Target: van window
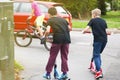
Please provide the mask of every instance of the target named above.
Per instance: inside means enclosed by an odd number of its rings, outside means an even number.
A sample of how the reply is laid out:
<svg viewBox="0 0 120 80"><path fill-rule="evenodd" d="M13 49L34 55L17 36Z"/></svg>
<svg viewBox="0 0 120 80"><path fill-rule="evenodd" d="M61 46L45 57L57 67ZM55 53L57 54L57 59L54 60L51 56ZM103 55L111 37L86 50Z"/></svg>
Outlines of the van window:
<svg viewBox="0 0 120 80"><path fill-rule="evenodd" d="M19 3L21 4L16 3L15 5L14 3L14 11L16 12L26 13L30 13L32 9L31 8L31 3ZM47 13L48 12L48 8L45 6L41 4L39 4L39 8L40 8L42 13ZM20 5L20 7L19 8L16 6ZM17 10L18 10L19 11L17 11Z"/></svg>
<svg viewBox="0 0 120 80"><path fill-rule="evenodd" d="M31 8L31 4L29 3L23 3L20 5L19 12L28 13L30 13L32 9Z"/></svg>
<svg viewBox="0 0 120 80"><path fill-rule="evenodd" d="M55 6L56 9L58 13L64 14L68 14L67 13L63 7L61 6Z"/></svg>
<svg viewBox="0 0 120 80"><path fill-rule="evenodd" d="M47 13L48 12L48 8L45 6L41 4L39 4L39 7L42 13Z"/></svg>
<svg viewBox="0 0 120 80"><path fill-rule="evenodd" d="M18 10L20 3L15 3L14 2L13 7L14 12L18 12L19 8Z"/></svg>

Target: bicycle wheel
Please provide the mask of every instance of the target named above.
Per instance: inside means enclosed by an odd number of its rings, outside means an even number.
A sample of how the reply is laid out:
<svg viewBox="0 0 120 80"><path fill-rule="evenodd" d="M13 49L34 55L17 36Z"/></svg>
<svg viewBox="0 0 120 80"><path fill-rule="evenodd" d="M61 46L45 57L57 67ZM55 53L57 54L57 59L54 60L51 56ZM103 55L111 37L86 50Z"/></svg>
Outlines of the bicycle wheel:
<svg viewBox="0 0 120 80"><path fill-rule="evenodd" d="M47 36L46 35L44 46L49 52L53 41L53 37L52 33L50 34Z"/></svg>
<svg viewBox="0 0 120 80"><path fill-rule="evenodd" d="M22 47L26 47L30 45L32 41L32 37L30 33L28 31L22 30L20 31L18 31L15 35L15 42L18 46Z"/></svg>

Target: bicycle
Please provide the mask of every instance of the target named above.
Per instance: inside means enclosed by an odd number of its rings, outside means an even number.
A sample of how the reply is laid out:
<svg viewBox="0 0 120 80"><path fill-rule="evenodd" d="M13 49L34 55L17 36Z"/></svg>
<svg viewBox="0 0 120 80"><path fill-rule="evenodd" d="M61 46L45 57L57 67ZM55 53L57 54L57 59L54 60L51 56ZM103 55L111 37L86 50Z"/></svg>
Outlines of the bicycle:
<svg viewBox="0 0 120 80"><path fill-rule="evenodd" d="M24 30L20 30L16 32L15 37L15 42L18 46L22 47L26 47L29 46L32 42L33 37L38 38L40 40L41 40L40 37L39 32L37 30L34 25L31 25L29 20L27 20L27 26ZM46 37L45 35L45 40L44 44L43 44L45 48L49 51L51 46L52 40L53 42L53 37L51 32L50 35L49 33ZM44 34L46 30L45 24L44 26L44 23L42 27L41 25L41 28Z"/></svg>

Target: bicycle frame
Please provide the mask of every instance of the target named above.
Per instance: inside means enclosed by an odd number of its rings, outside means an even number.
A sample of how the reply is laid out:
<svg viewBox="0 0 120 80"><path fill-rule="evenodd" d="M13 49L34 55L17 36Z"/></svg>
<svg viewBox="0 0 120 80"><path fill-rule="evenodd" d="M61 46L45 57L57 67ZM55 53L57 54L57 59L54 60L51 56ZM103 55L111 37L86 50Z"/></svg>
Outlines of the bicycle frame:
<svg viewBox="0 0 120 80"><path fill-rule="evenodd" d="M40 38L39 32L38 32L37 28L33 25L31 25L29 21L27 21L27 25L28 25L26 29L25 30L27 31L32 35L31 33L33 33L33 36L39 38Z"/></svg>
<svg viewBox="0 0 120 80"><path fill-rule="evenodd" d="M40 36L38 31L34 25L32 26L33 25L29 24L29 22L27 22L28 25L26 29L25 30L21 30L17 32L16 31L15 37L15 41L18 46L22 47L26 47L30 45L32 41L33 36L34 38L38 38L40 41ZM49 51L51 46L52 40L52 36L51 38L52 34L50 33L49 35L45 36L45 40L44 47ZM43 25L42 27L43 31L44 34L46 30L46 29Z"/></svg>

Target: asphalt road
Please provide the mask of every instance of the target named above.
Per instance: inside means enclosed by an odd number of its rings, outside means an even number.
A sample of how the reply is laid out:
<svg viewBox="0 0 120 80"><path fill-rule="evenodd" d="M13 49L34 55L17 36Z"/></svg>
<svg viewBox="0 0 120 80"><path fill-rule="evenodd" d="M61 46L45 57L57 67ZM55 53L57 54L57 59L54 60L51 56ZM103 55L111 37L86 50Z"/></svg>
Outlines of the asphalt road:
<svg viewBox="0 0 120 80"><path fill-rule="evenodd" d="M82 34L78 31L72 31L71 33L71 37L72 43L70 44L69 61L69 72L68 74L71 79L72 80L94 80L94 75L90 73L89 69L88 71L89 64L92 54L92 43L93 39L92 34ZM45 72L45 67L49 56L49 52L45 49L43 45L41 45L39 40L38 39L34 39L31 45L27 47L20 47L15 44L15 59L25 67L24 71L22 71L21 76L22 78L23 76L24 80L44 80L42 77ZM102 59L103 63L102 65L104 77L104 80L120 80L119 77L120 71L119 66L120 68L120 41L119 43L120 38L120 34L114 34L109 36L108 37L108 42L106 47L102 54ZM60 74L61 73L60 64L60 54L57 59L58 70ZM117 72L115 71L116 69L117 71Z"/></svg>

